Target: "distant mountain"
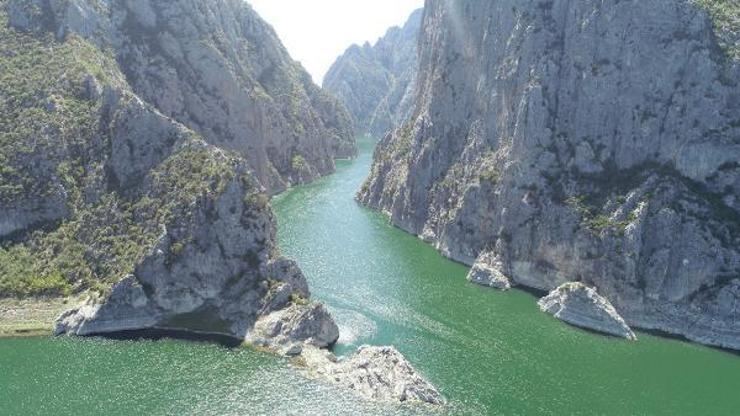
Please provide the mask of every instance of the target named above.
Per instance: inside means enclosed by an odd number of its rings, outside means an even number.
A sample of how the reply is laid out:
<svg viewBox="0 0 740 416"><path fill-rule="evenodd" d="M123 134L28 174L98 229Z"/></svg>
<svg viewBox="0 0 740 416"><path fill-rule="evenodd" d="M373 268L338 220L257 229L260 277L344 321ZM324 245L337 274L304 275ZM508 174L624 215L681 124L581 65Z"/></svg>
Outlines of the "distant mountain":
<svg viewBox="0 0 740 416"><path fill-rule="evenodd" d="M348 109L351 114L356 132L378 137L382 136L408 117L411 106L413 87L416 76L418 36L424 9L415 10L403 27L393 27L372 47L368 42L362 46L352 45L332 66L325 77L323 87L340 99Z"/></svg>

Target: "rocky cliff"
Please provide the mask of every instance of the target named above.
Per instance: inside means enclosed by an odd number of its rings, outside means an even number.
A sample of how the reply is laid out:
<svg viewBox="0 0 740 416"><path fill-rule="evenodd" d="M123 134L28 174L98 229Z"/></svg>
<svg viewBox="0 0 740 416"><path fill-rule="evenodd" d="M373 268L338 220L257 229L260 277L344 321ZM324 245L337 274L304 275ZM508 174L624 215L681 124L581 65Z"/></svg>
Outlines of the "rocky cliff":
<svg viewBox="0 0 740 416"><path fill-rule="evenodd" d="M73 292L89 291L93 295L88 303L61 316L55 331L85 335L147 329L205 332L242 340L258 318L309 297L306 281L294 263L281 257L275 245L275 223L264 188L253 174L258 165L239 149L211 144L225 138L167 107L166 92L158 89L179 78L165 69L150 71L146 67L162 60L163 50L143 52L157 45L134 23L160 18L157 34L166 37L169 24L181 30L189 26L183 16L162 19L164 2L137 2L0 1L0 67L2 75L0 98L0 156L2 163L0 190L0 296L65 296ZM227 73L238 73L224 61L205 59L206 43L197 37L217 34L226 27L214 21L196 31L171 37L169 45L189 49L199 58L177 64L177 69L191 77L192 84L178 88L180 94L194 94L187 102L216 99L215 90L200 91L206 81L238 89ZM223 3L223 8L232 7L240 31L261 30L273 35L246 6ZM329 143L307 135L303 140L318 151L328 170L334 153ZM320 116L308 106L306 112L317 121L312 134L325 134L331 110ZM207 18L207 2L167 2L170 8L199 6ZM214 122L233 111L227 106L213 109L207 120ZM261 147L267 139L257 135L233 140ZM154 76L161 82L154 93L147 88ZM243 112L266 111L252 102ZM306 169L313 169L312 158L305 156ZM319 90L313 86L317 103L322 103Z"/></svg>
<svg viewBox="0 0 740 416"><path fill-rule="evenodd" d="M335 157L354 157L355 145L349 117L344 107L314 84L303 68L290 57L271 27L242 0L222 0L211 2L184 0L171 2L153 1L131 1L34 0L10 2L9 9L14 25L31 29L35 26L51 31L61 40L73 35L81 37L114 57L133 91L163 114L197 132L209 143L237 153L248 161L258 180L273 194L292 184L306 182L333 171ZM42 21L29 15L34 9L42 13Z"/></svg>
<svg viewBox="0 0 740 416"><path fill-rule="evenodd" d="M241 1L162 1L0 0L0 297L66 298L74 292L87 301L61 314L53 327L56 334L127 336L178 336L211 338L236 344L247 341L289 356L329 348L339 339L338 327L323 305L311 301L306 279L294 262L281 256L276 245L276 226L265 187L273 192L333 170L333 157L353 156L354 146L347 116L341 105L312 84L303 70L291 61L270 28ZM404 376L375 387L363 386L361 393L376 392L394 400L441 400L418 392L435 392L403 361ZM373 364L380 367L399 365L399 354L375 354ZM346 378L356 376L360 369L343 373ZM321 357L333 357L328 351L320 351Z"/></svg>
<svg viewBox="0 0 740 416"><path fill-rule="evenodd" d="M368 43L362 46L353 45L335 62L325 76L323 86L341 100L349 110L357 132L381 138L390 130L408 118L412 102L413 87L416 75L418 36L423 12L421 9L414 12L403 27L393 27L372 46Z"/></svg>
<svg viewBox="0 0 740 416"><path fill-rule="evenodd" d="M571 280L596 288L630 325L680 335L705 344L740 349L740 121L740 67L737 60L739 7L733 1L650 0L608 1L524 0L427 0L421 31L415 117L379 143L371 175L357 197L366 204L389 213L396 225L429 241L447 256L471 265L479 256L488 263L478 270L496 269L498 281L549 291Z"/></svg>

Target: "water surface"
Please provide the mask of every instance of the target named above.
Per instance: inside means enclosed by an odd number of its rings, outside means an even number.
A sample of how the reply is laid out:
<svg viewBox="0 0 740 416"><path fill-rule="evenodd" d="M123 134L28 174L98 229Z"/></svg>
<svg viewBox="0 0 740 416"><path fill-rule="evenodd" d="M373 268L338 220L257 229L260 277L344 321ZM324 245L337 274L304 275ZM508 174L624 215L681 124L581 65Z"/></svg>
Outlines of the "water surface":
<svg viewBox="0 0 740 416"><path fill-rule="evenodd" d="M582 331L560 323L537 309L535 296L517 290L501 293L465 282L466 268L445 259L420 240L392 227L384 216L359 206L353 198L369 169L373 142L363 139L358 160L340 162L336 174L279 196L274 203L279 222L279 239L283 253L298 260L308 278L314 296L327 303L337 319L342 333L337 352L343 355L363 344L394 344L451 402L441 413L453 415L537 414L736 415L740 406L740 356L689 343L638 333L639 341L629 342ZM307 379L281 359L245 349L231 350L215 345L177 341L118 341L35 338L0 340L0 414L101 414L384 415L429 415L429 408L380 405L361 401L353 395Z"/></svg>
<svg viewBox="0 0 740 416"><path fill-rule="evenodd" d="M275 204L279 219L279 242L286 255L297 259L308 277L314 295L330 304L342 330L343 351L364 343L396 345L416 367L444 393L456 414L606 414L727 415L740 413L740 357L698 345L639 333L637 343L599 335L570 327L539 311L533 295L517 290L504 293L470 284L465 279L467 268L441 257L434 249L391 225L385 216L362 207L352 199L370 169L372 142L364 139L359 160L340 164L337 174L280 196Z"/></svg>

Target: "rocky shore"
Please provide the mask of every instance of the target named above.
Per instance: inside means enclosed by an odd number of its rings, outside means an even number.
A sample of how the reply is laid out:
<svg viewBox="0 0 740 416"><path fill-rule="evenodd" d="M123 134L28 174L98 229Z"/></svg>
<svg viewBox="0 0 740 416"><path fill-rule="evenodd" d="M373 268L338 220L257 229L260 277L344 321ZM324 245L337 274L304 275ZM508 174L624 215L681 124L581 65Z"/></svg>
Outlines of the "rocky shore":
<svg viewBox="0 0 740 416"><path fill-rule="evenodd" d="M44 336L52 335L54 322L60 314L79 302L77 298L56 298L8 299L0 299L0 338L9 337Z"/></svg>

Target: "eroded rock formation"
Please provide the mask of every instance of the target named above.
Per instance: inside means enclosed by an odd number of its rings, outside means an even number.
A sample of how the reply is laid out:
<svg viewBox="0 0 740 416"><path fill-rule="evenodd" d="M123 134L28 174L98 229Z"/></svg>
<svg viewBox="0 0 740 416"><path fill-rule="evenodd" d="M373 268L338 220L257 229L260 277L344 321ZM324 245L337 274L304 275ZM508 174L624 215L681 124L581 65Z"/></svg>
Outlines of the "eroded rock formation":
<svg viewBox="0 0 740 416"><path fill-rule="evenodd" d="M444 400L438 391L432 385L422 378L406 359L394 347L380 347L362 346L352 355L343 359L338 359L329 353L314 349L308 350L304 355L304 359L307 366L314 375L333 383L356 392L365 398L383 401L420 402L437 405L443 404Z"/></svg>
<svg viewBox="0 0 740 416"><path fill-rule="evenodd" d="M501 290L507 290L511 288L511 281L501 271L502 263L496 259L495 253L488 251L484 251L477 258L469 272L467 278L468 281L484 286L492 287Z"/></svg>

